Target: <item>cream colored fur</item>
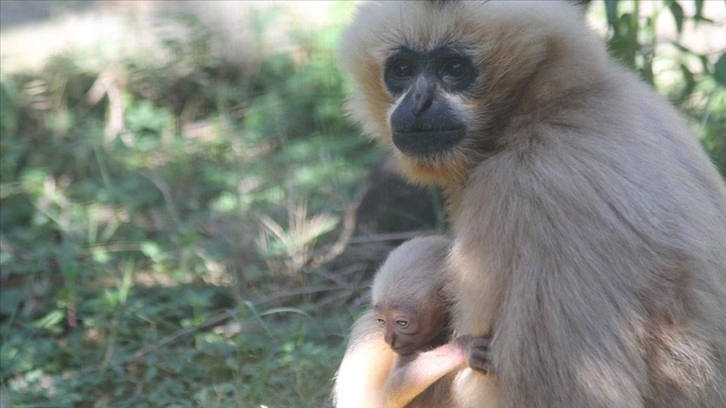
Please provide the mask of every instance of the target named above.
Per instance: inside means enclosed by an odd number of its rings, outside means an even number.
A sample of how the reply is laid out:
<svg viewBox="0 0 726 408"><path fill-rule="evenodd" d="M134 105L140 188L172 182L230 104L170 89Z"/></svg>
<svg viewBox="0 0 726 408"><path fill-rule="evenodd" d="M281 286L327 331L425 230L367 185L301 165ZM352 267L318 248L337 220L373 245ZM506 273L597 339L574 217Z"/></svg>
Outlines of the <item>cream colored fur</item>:
<svg viewBox="0 0 726 408"><path fill-rule="evenodd" d="M343 41L342 67L351 74L357 89L347 107L366 133L396 153L406 175L415 182L441 184L447 193L454 243L449 259L455 287L455 327L459 334L493 335L491 350L501 407L598 407L726 407L726 185L676 110L662 97L607 57L603 43L585 28L578 9L562 1L503 1L399 2L388 1L362 5ZM384 60L402 45L421 51L454 44L471 55L479 72L474 89L460 94L456 110L468 123L467 137L457 148L433 158L406 157L394 148L388 122L393 99L383 84ZM483 376L463 375L457 383L458 407L481 407L488 392Z"/></svg>

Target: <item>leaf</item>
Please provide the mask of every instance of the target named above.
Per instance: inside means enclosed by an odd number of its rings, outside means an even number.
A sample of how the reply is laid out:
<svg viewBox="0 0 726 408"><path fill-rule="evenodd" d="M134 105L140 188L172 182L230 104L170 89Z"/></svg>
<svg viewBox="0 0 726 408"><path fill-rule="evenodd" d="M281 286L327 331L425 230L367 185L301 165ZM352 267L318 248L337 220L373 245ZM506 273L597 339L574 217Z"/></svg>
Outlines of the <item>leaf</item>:
<svg viewBox="0 0 726 408"><path fill-rule="evenodd" d="M140 246L142 253L148 257L153 259L159 255L162 251L161 247L155 242L151 241L143 241Z"/></svg>
<svg viewBox="0 0 726 408"><path fill-rule="evenodd" d="M726 87L726 54L722 54L717 61L714 66L714 73L713 75L717 83L722 86Z"/></svg>
<svg viewBox="0 0 726 408"><path fill-rule="evenodd" d="M640 45L637 39L637 31L630 28L630 24L632 16L630 13L626 13L619 17L617 24L618 28L613 36L608 42L608 47L613 56L632 69L636 68L636 57L640 49Z"/></svg>
<svg viewBox="0 0 726 408"><path fill-rule="evenodd" d="M55 309L50 312L41 318L33 322L33 326L37 328L51 329L57 326L64 320L65 316L65 312L59 309Z"/></svg>
<svg viewBox="0 0 726 408"><path fill-rule="evenodd" d="M686 65L680 63L680 70L684 80L685 84L678 97L676 103L679 104L686 100L693 92L696 86L696 82L695 78L693 74Z"/></svg>
<svg viewBox="0 0 726 408"><path fill-rule="evenodd" d="M702 13L703 7L703 0L695 0L695 9L694 20L698 21L702 19L703 17Z"/></svg>
<svg viewBox="0 0 726 408"><path fill-rule="evenodd" d="M698 58L701 64L703 71L704 72L708 74L712 74L710 64L707 56L705 55L697 55Z"/></svg>
<svg viewBox="0 0 726 408"><path fill-rule="evenodd" d="M695 53L691 50L682 44L677 41L671 41L670 44L672 45L680 51L686 53L695 55Z"/></svg>
<svg viewBox="0 0 726 408"><path fill-rule="evenodd" d="M618 11L617 11L619 0L605 0L605 6L606 12L608 25L609 25L617 32Z"/></svg>
<svg viewBox="0 0 726 408"><path fill-rule="evenodd" d="M270 309L258 314L262 317L275 314L286 313L292 313L299 314L308 318L312 320L311 316L302 310L298 308L288 307L279 307Z"/></svg>
<svg viewBox="0 0 726 408"><path fill-rule="evenodd" d="M673 16L675 21L678 34L682 34L684 14L683 9L677 1L671 0L669 3L669 8Z"/></svg>

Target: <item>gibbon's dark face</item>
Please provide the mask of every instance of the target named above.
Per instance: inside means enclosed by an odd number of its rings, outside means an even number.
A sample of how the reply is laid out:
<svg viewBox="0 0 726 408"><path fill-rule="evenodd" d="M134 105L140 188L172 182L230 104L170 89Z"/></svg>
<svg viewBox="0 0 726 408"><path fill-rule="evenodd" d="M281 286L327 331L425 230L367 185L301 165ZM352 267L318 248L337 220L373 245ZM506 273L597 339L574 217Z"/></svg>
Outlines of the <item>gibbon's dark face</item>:
<svg viewBox="0 0 726 408"><path fill-rule="evenodd" d="M470 89L476 80L477 72L470 58L460 50L453 47L445 46L429 52L416 51L406 47L399 48L386 60L384 68L384 82L387 89L399 102L390 117L390 124L394 145L406 155L427 158L446 152L457 145L463 140L467 130L466 125L452 109L445 95L460 93Z"/></svg>
<svg viewBox="0 0 726 408"><path fill-rule="evenodd" d="M356 89L347 102L348 114L363 126L365 132L393 151L407 177L418 182L452 186L459 186L476 164L498 152L513 140L500 138L502 129L545 115L550 108L560 106L569 92L584 82L597 81L598 75L593 69L605 65L607 56L601 46L585 31L571 33L560 28L564 21L583 18L576 9L565 2L523 1L387 1L365 2L359 9L345 33L341 50L342 67L351 74Z"/></svg>

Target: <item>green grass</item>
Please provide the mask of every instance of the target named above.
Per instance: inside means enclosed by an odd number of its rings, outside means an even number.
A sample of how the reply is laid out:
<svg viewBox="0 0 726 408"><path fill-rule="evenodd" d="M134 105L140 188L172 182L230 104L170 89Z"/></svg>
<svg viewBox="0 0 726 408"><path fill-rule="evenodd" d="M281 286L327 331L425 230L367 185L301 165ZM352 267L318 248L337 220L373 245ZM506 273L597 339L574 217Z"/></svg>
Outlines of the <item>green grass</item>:
<svg viewBox="0 0 726 408"><path fill-rule="evenodd" d="M0 86L0 405L20 407L160 406L327 407L331 380L343 352L347 329L361 307L355 300L365 291L364 268L341 268L325 262L336 255L348 232L345 221L380 153L347 122L340 105L349 88L336 67L335 50L341 24L314 30L290 29L286 46L248 61L234 61L215 50L219 35L191 16L173 15L165 18L188 28L184 36L166 36L152 52L127 53L104 64L88 63L89 50L73 50L54 57L40 70L3 70ZM719 71L712 63L680 101L721 170L726 169L726 100ZM262 45L285 11L276 7L250 13L248 28ZM344 22L351 11L348 2L342 2L329 9L328 21Z"/></svg>
<svg viewBox="0 0 726 408"><path fill-rule="evenodd" d="M354 308L345 314L339 304L361 289L336 283L336 277L316 260L328 257L342 230L342 221L378 155L345 119L340 104L347 90L334 64L335 27L316 36L297 32L292 40L297 53L276 52L245 67L211 55L212 36L201 29L182 39L161 43L178 58L162 61L128 57L108 72L82 66L83 59L71 53L54 57L41 72L4 75L0 84L1 168L2 295L0 299L2 399L16 406L324 406Z"/></svg>

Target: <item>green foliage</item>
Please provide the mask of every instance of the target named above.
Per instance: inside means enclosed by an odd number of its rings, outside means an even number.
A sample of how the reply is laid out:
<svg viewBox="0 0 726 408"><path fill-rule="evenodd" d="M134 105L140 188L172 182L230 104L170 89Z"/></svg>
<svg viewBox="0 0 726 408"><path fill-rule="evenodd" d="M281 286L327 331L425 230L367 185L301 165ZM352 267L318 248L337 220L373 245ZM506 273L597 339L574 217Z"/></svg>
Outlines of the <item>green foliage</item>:
<svg viewBox="0 0 726 408"><path fill-rule="evenodd" d="M306 269L307 264L337 238L344 209L352 200L377 155L345 118L340 103L345 94L344 83L334 65L333 30L292 37L296 54L284 52L241 66L213 55L214 36L192 16L171 16L188 28L186 37L170 36L161 42L166 59L128 58L109 71L98 72L79 66L74 55L58 55L40 72L4 75L0 84L0 171L0 215L2 286L0 301L0 371L4 399L16 405L91 406L319 406L327 399L328 385L342 347L343 317L321 318L331 310L317 306L302 288L325 279L325 269ZM278 308L291 301L295 308ZM259 36L269 27L261 24Z"/></svg>
<svg viewBox="0 0 726 408"><path fill-rule="evenodd" d="M700 132L701 140L723 175L726 175L726 105L724 101L726 93L726 54L703 54L690 49L682 40L685 25L716 25L712 20L703 15L704 0L695 1L693 15L687 15L683 6L684 1L666 0L647 2L652 10L648 15L641 12L642 2L632 1L609 0L604 3L606 19L610 30L609 48L612 54L624 64L639 73L642 78L670 98L672 102L688 114ZM665 44L656 33L664 14L669 15L675 25L677 38ZM654 69L656 60L662 65L657 76ZM677 77L666 84L657 79Z"/></svg>
<svg viewBox="0 0 726 408"><path fill-rule="evenodd" d="M722 54L714 65L714 77L718 84L726 88L726 54Z"/></svg>

